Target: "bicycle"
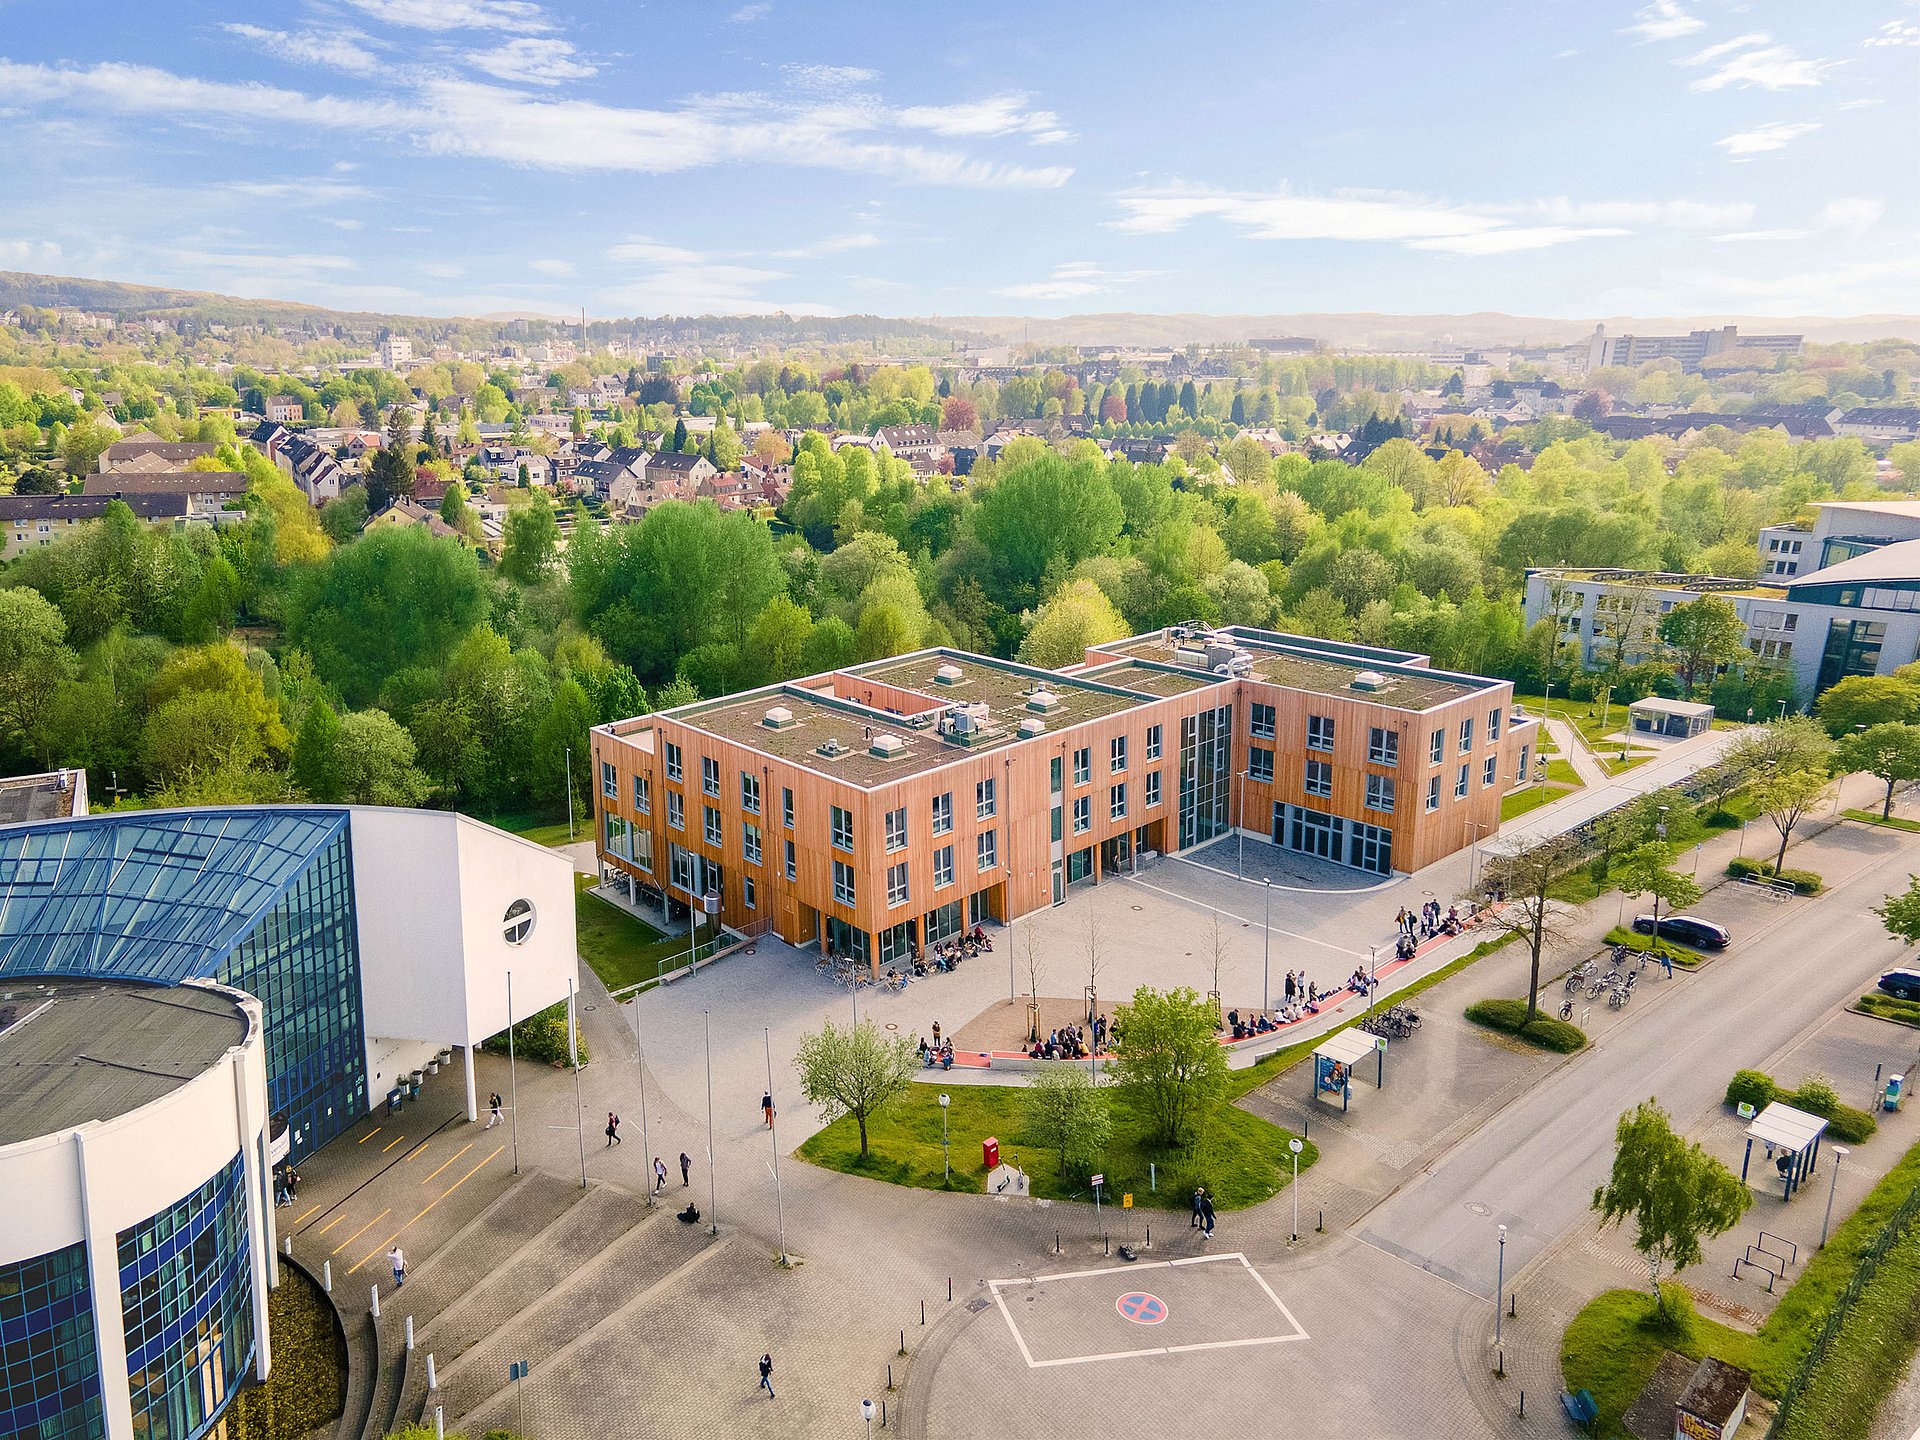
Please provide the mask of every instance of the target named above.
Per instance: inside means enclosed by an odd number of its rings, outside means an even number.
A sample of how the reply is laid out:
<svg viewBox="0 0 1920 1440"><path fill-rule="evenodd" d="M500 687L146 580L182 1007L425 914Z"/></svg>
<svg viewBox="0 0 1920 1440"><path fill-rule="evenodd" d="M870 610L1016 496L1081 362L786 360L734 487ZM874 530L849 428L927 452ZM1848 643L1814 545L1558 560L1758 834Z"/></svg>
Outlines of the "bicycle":
<svg viewBox="0 0 1920 1440"><path fill-rule="evenodd" d="M1575 1007L1574 1000L1570 994L1559 1008L1558 1013L1559 1019L1564 1022L1571 1020Z"/></svg>

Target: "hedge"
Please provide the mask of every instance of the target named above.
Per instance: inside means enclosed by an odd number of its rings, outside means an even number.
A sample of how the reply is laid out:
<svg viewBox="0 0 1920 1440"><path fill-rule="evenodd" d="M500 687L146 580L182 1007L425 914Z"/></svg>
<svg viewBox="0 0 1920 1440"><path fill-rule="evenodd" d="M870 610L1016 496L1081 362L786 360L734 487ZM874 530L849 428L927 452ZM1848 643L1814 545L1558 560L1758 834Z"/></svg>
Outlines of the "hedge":
<svg viewBox="0 0 1920 1440"><path fill-rule="evenodd" d="M1605 944L1622 946L1631 951L1656 957L1664 953L1674 964L1687 968L1699 965L1704 957L1699 953L1663 938L1656 942L1654 938L1622 926L1615 926L1608 931L1604 938Z"/></svg>
<svg viewBox="0 0 1920 1440"><path fill-rule="evenodd" d="M566 1001L560 1001L513 1026L513 1042L516 1058L525 1058L532 1062L564 1065L568 1061L569 1051ZM508 1049L504 1031L484 1042L483 1048L502 1053ZM578 1040L579 1060L584 1065L590 1060L585 1035L581 1034Z"/></svg>
<svg viewBox="0 0 1920 1440"><path fill-rule="evenodd" d="M1866 1013L1910 1026L1920 1027L1920 1002L1896 997L1880 992L1871 992L1860 997L1856 1008Z"/></svg>
<svg viewBox="0 0 1920 1440"><path fill-rule="evenodd" d="M1526 1002L1515 999L1481 999L1466 1007L1465 1015L1471 1022L1512 1035L1530 1044L1559 1053L1573 1053L1583 1048L1587 1042L1584 1032L1574 1025L1554 1018L1544 1010L1538 1010L1532 1022L1526 1022Z"/></svg>
<svg viewBox="0 0 1920 1440"><path fill-rule="evenodd" d="M1747 1102L1757 1111L1776 1100L1828 1120L1827 1133L1835 1140L1849 1144L1863 1143L1877 1132L1877 1122L1872 1114L1841 1103L1830 1081L1819 1075L1808 1075L1793 1092L1783 1091L1772 1077L1756 1070L1742 1069L1735 1072L1727 1088L1724 1102L1731 1108Z"/></svg>
<svg viewBox="0 0 1920 1440"><path fill-rule="evenodd" d="M1773 862L1744 857L1737 857L1726 866L1726 873L1735 878L1754 878L1778 879L1791 885L1797 895L1819 894L1824 888L1823 878L1815 872L1791 868L1782 869L1776 874Z"/></svg>

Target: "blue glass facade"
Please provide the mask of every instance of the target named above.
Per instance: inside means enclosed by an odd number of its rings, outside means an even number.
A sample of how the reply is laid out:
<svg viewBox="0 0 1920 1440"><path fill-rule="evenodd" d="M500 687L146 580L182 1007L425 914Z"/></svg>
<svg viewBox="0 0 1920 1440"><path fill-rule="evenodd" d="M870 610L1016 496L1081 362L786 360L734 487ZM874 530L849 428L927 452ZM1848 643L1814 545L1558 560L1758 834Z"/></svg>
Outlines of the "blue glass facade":
<svg viewBox="0 0 1920 1440"><path fill-rule="evenodd" d="M0 1266L0 1437L32 1437L36 1440L100 1440L104 1428L85 1246L79 1243L33 1259Z"/></svg>
<svg viewBox="0 0 1920 1440"><path fill-rule="evenodd" d="M214 1425L225 1405L247 1378L256 1348L243 1162L237 1156L220 1174L152 1219L119 1234L117 1248L135 1440L196 1440Z"/></svg>
<svg viewBox="0 0 1920 1440"><path fill-rule="evenodd" d="M365 1109L365 1062L348 812L315 807L137 813L10 828L0 833L0 976L83 975L174 984L191 977L213 978L253 994L264 1003L269 1087L274 1114L287 1122L293 1157L305 1155L348 1127Z"/></svg>

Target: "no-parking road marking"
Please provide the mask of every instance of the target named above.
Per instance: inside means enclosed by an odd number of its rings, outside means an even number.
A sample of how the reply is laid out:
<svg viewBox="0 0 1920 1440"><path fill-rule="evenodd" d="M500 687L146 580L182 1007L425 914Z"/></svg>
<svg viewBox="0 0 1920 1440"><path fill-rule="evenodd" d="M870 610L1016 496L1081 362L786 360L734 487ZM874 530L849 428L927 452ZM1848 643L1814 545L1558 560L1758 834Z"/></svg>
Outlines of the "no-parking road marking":
<svg viewBox="0 0 1920 1440"><path fill-rule="evenodd" d="M988 1281L991 1294L1028 1368L1048 1368L1110 1360L1287 1343L1309 1339L1307 1332L1242 1252L1230 1253L1043 1275L1017 1279ZM1236 1262L1260 1288L1289 1326L1291 1333L1163 1346L1036 1360L1007 1305L1004 1291L1014 1287L1143 1272L1158 1268L1173 1270L1190 1266ZM1144 1290L1125 1291L1115 1303L1122 1317L1139 1324L1159 1324L1170 1313L1164 1301Z"/></svg>

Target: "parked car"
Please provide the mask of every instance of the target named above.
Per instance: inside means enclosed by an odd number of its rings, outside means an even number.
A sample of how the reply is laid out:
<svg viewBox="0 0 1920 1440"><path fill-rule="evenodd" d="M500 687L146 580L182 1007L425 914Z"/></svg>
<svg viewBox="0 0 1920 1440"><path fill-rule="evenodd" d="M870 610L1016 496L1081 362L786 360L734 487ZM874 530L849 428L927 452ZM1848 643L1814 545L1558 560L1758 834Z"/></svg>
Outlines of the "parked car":
<svg viewBox="0 0 1920 1440"><path fill-rule="evenodd" d="M1879 979L1878 988L1892 997L1910 1000L1920 1000L1920 969L1910 968L1897 968L1884 973Z"/></svg>
<svg viewBox="0 0 1920 1440"><path fill-rule="evenodd" d="M1658 926L1660 937L1694 948L1717 950L1725 948L1731 940L1730 932L1718 924L1684 914L1660 916ZM1635 918L1632 926L1638 933L1652 935L1656 929L1653 915L1642 915Z"/></svg>

